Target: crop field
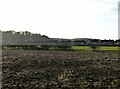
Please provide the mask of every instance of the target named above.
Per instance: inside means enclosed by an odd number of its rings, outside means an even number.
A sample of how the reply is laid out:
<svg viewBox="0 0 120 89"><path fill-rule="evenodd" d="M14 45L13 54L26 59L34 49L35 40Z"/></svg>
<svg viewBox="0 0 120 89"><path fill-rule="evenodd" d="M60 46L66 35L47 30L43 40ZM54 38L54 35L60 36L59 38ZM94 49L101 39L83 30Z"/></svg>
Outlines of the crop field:
<svg viewBox="0 0 120 89"><path fill-rule="evenodd" d="M120 48L120 47L116 46L99 46L97 50L99 50L104 51L102 50L106 51L109 50L114 51L118 51ZM90 46L72 46L72 49L80 51L78 50L92 50Z"/></svg>
<svg viewBox="0 0 120 89"><path fill-rule="evenodd" d="M3 50L3 65L2 63L3 76L2 83L3 89L119 89L120 87L120 64L118 61L118 52L116 51L60 51L30 50Z"/></svg>

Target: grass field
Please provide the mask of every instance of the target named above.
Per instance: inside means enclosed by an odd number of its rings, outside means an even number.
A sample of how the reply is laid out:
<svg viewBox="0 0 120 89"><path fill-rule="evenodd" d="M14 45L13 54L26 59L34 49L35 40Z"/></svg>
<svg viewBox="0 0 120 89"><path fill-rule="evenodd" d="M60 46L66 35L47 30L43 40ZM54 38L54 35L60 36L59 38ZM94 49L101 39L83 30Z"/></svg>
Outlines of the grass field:
<svg viewBox="0 0 120 89"><path fill-rule="evenodd" d="M118 51L120 47L116 46L99 46L97 50L102 50L104 51L107 50L105 51L109 50L114 51ZM89 46L72 46L73 51L74 50L79 50L77 51L82 50L91 50L93 49Z"/></svg>

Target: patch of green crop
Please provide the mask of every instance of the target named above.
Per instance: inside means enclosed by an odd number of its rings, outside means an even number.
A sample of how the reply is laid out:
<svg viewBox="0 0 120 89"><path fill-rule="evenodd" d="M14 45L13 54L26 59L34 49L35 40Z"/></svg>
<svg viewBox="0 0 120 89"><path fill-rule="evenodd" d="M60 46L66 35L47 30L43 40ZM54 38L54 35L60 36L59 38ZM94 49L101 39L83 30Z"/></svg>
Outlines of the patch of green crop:
<svg viewBox="0 0 120 89"><path fill-rule="evenodd" d="M109 50L114 51L118 51L119 48L120 50L120 47L116 46L100 46L96 49L98 50L105 51ZM79 50L77 51L82 50L91 50L93 49L89 46L72 46L73 51L74 50Z"/></svg>
<svg viewBox="0 0 120 89"><path fill-rule="evenodd" d="M75 50L90 50L92 49L88 46L72 46L72 49Z"/></svg>
<svg viewBox="0 0 120 89"><path fill-rule="evenodd" d="M118 46L100 46L100 49L97 50L107 50L118 51Z"/></svg>

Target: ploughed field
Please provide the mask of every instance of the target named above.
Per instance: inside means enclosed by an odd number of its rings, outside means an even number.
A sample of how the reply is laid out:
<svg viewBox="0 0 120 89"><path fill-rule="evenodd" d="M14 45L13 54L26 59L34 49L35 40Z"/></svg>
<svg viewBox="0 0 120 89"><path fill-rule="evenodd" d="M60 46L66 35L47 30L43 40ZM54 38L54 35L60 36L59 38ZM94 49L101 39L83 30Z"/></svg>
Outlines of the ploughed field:
<svg viewBox="0 0 120 89"><path fill-rule="evenodd" d="M118 59L118 52L116 51L78 51L80 52L74 51L55 51L25 50L4 50L3 53L3 61L2 68L3 74L2 83L3 89L119 89L120 87L120 64L117 59Z"/></svg>

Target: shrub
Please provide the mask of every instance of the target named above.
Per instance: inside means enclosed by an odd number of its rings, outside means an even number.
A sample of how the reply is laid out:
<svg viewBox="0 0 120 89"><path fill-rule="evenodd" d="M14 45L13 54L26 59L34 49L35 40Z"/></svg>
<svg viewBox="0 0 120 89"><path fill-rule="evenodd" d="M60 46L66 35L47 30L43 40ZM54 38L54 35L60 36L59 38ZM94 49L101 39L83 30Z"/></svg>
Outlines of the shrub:
<svg viewBox="0 0 120 89"><path fill-rule="evenodd" d="M98 50L99 46L100 45L90 45L90 48L95 51Z"/></svg>
<svg viewBox="0 0 120 89"><path fill-rule="evenodd" d="M68 46L61 45L57 46L57 48L58 50L62 50L66 51L71 50L71 46Z"/></svg>

